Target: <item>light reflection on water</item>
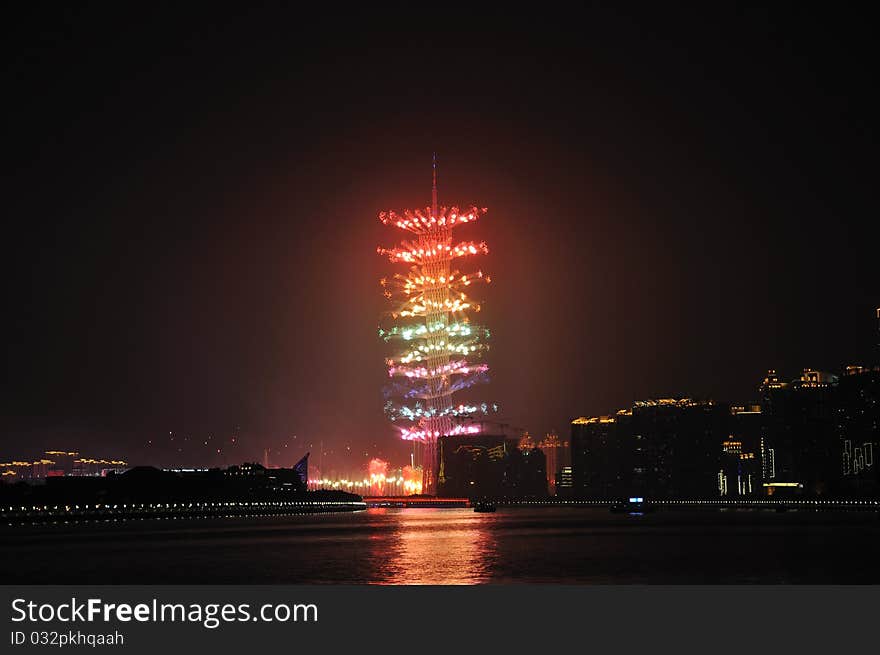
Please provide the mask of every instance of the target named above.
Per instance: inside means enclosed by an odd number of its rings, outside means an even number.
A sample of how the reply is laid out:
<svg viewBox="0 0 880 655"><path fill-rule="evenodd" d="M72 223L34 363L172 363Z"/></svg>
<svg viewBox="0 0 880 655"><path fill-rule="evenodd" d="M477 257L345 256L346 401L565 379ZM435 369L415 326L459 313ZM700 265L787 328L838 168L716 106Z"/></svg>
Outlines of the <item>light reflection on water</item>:
<svg viewBox="0 0 880 655"><path fill-rule="evenodd" d="M373 582L381 584L476 584L488 581L493 567L495 549L491 531L492 517L464 509L455 510L419 508L403 510L375 509L367 510L377 518L388 512L398 513L395 530L389 534L371 538L372 559L377 563Z"/></svg>
<svg viewBox="0 0 880 655"><path fill-rule="evenodd" d="M875 513L660 512L643 515L613 514L602 508L500 507L496 513L475 513L469 509L376 509L353 513L190 520L142 521L22 527L0 526L0 580L7 584L114 584L394 584L567 583L571 584L828 583L880 583L880 521Z"/></svg>

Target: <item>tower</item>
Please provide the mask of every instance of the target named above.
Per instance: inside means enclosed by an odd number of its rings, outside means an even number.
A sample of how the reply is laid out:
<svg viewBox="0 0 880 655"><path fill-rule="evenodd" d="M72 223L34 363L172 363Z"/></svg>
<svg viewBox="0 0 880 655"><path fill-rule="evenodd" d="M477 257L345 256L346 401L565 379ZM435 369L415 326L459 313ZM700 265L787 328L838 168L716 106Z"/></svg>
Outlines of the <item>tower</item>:
<svg viewBox="0 0 880 655"><path fill-rule="evenodd" d="M423 443L423 493L436 494L437 458L437 439L441 436L480 432L478 416L498 409L493 404L455 404L452 396L488 379L488 366L482 361L490 334L488 329L471 323L470 316L481 308L466 294L465 289L478 282L489 282L490 278L481 271L463 274L453 266L459 259L489 253L486 244L471 241L453 242L453 229L474 222L488 210L474 206L464 209L439 205L436 155L433 161L431 206L423 209L383 212L379 214L380 221L411 233L415 239L401 241L396 247L376 249L393 263L408 265L408 271L380 280L384 295L392 306L379 327L379 337L396 348L386 362L390 381L384 391L386 416L397 426L403 439Z"/></svg>

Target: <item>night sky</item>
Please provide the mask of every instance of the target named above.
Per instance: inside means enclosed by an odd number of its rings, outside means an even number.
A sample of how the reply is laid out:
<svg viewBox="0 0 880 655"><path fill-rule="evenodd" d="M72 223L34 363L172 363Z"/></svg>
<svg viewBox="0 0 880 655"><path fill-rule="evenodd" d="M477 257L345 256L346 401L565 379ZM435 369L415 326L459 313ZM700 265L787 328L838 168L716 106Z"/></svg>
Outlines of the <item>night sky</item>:
<svg viewBox="0 0 880 655"><path fill-rule="evenodd" d="M220 443L227 459L259 458L265 446L288 452L276 462L287 465L322 441L335 466L361 466L366 452L403 464L409 456L382 414L383 355L375 330L385 303L377 280L394 270L375 250L404 234L377 221L378 211L429 204L431 152L439 155L441 203L486 205L490 213L457 236L487 242L492 253L476 264L492 274L480 319L493 328L492 383L480 395L501 405L500 420L538 435L554 428L566 436L572 416L612 412L638 398L674 393L741 401L752 399L767 367L793 378L806 366L828 370L877 360L874 310L880 303L877 262L875 55L873 25L858 13L816 13L801 5L700 14L638 9L561 15L474 14L474 10L433 3L433 12L365 10L315 17L298 10L208 9L159 14L140 7L23 9L3 20L4 290L0 457L32 454L50 446L162 465L175 461L167 432L199 442L212 438L197 463L222 463L210 453Z"/></svg>

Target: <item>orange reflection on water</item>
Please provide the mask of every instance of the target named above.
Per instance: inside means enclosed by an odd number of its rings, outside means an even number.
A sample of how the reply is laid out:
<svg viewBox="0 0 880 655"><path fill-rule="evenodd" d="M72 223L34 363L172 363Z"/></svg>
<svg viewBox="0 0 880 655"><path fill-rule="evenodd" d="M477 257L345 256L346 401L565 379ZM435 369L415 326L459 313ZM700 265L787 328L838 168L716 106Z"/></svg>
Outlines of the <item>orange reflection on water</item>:
<svg viewBox="0 0 880 655"><path fill-rule="evenodd" d="M372 542L374 547L383 549L382 553L374 552L374 560L382 562L377 571L375 582L381 584L428 584L451 585L477 584L486 582L490 577L495 556L495 544L489 528L495 517L487 514L476 514L470 509L415 508L377 511L399 513L394 531L386 537Z"/></svg>

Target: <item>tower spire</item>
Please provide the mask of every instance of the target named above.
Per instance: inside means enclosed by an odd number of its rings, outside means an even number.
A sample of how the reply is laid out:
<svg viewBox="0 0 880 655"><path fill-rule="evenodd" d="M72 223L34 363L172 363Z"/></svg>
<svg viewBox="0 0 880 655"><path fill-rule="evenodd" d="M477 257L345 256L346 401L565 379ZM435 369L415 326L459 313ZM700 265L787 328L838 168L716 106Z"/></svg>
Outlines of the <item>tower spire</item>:
<svg viewBox="0 0 880 655"><path fill-rule="evenodd" d="M445 472L440 466L442 437L478 433L482 426L472 416L498 411L493 404L468 405L455 402L456 394L488 380L488 365L482 361L490 331L469 323L469 310L478 311L478 305L465 294L464 288L478 281L489 282L489 277L478 271L472 274L461 274L453 268L459 258L488 253L486 244L465 241L453 246L453 231L460 225L475 222L486 210L471 206L444 214L439 206L437 154L432 155L432 206L413 211L379 213L379 220L414 235L414 241L405 240L393 248L378 248L377 252L388 257L391 262L406 265L409 272L396 275L393 282L383 281L384 295L396 307L405 306L407 310L388 312L393 320L383 324L380 333L383 340L398 345L394 356L385 359L389 377L396 378L384 389L386 401L384 408L387 417L399 427L401 438L423 444L423 449L416 452L422 465L422 494L437 495Z"/></svg>
<svg viewBox="0 0 880 655"><path fill-rule="evenodd" d="M437 176L437 157L436 152L434 152L432 162L433 183L432 186L432 214L435 218L438 214L438 199Z"/></svg>

